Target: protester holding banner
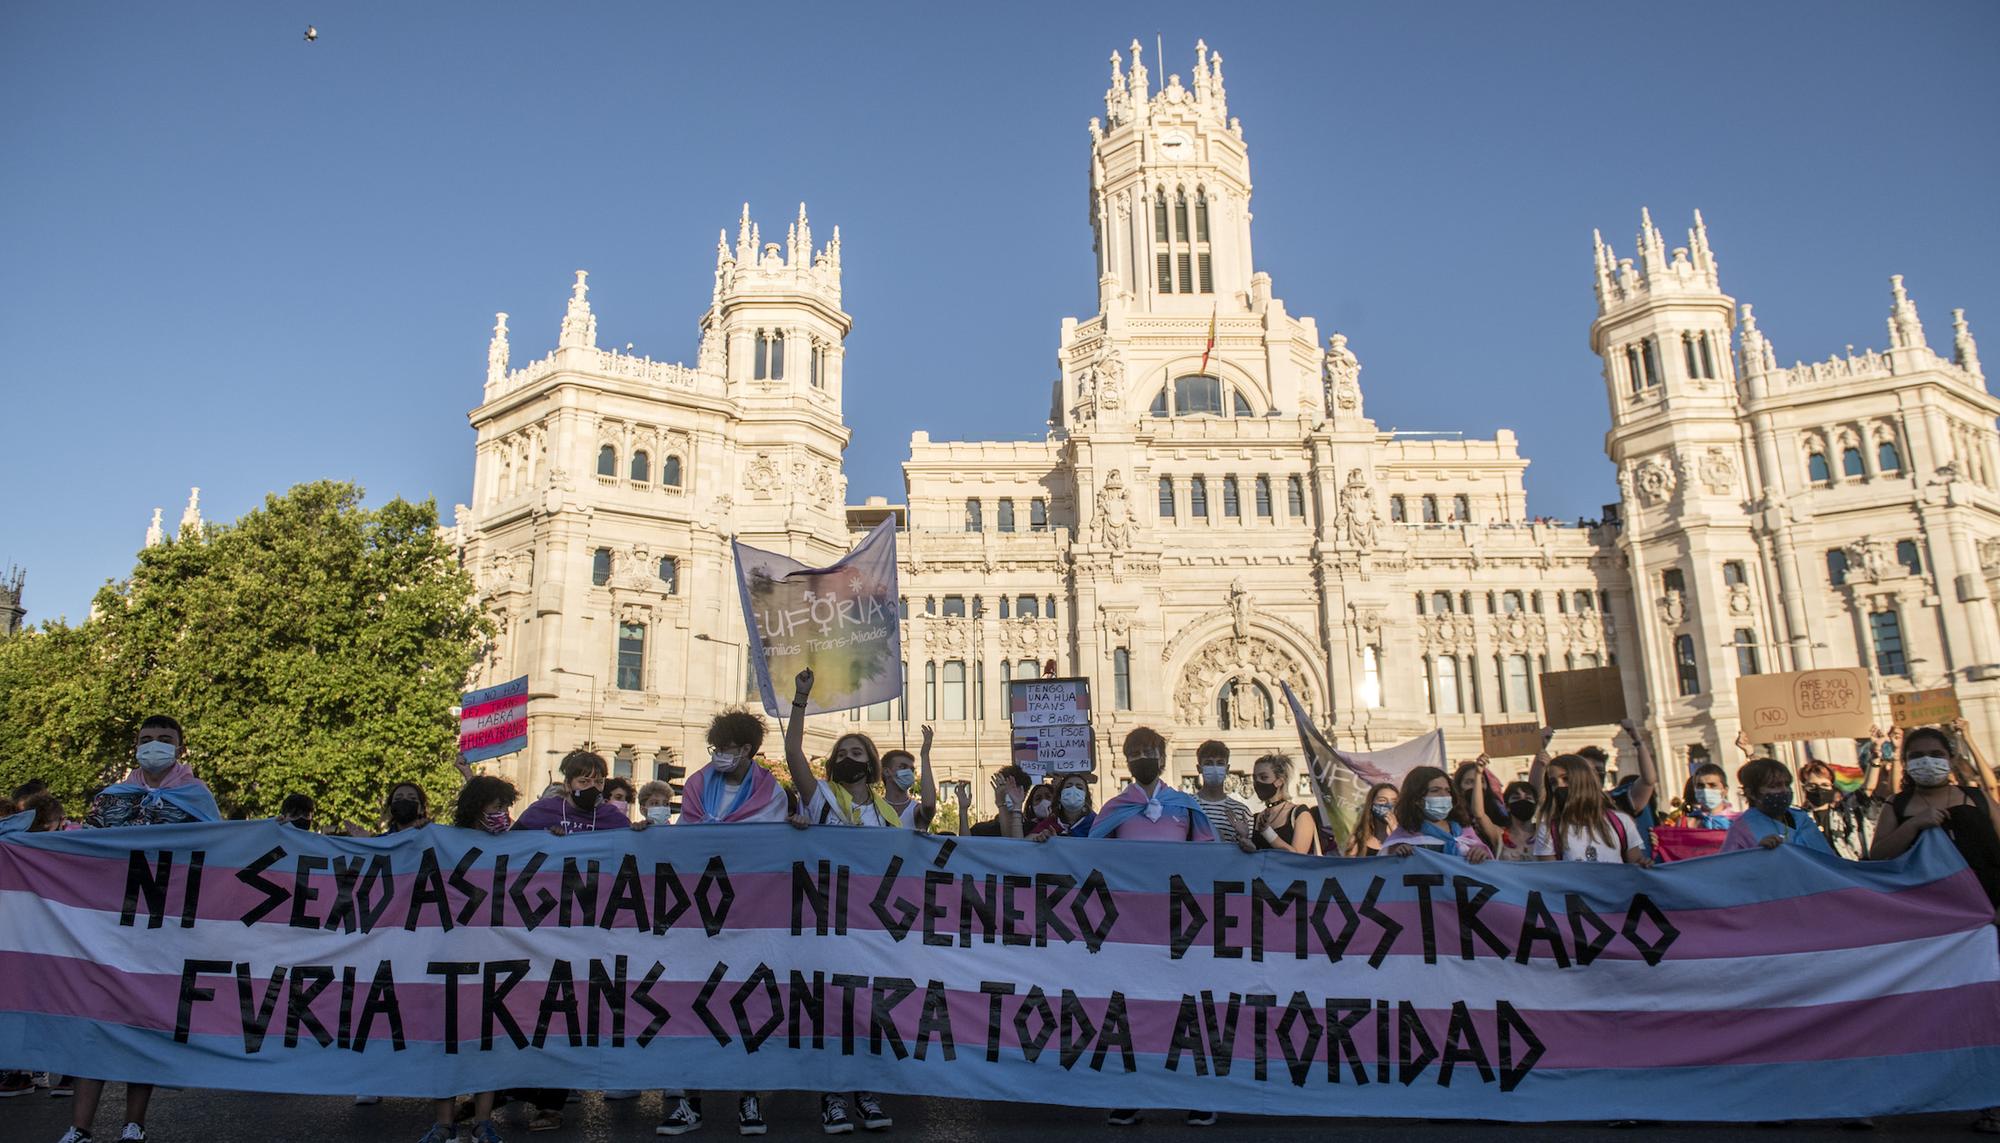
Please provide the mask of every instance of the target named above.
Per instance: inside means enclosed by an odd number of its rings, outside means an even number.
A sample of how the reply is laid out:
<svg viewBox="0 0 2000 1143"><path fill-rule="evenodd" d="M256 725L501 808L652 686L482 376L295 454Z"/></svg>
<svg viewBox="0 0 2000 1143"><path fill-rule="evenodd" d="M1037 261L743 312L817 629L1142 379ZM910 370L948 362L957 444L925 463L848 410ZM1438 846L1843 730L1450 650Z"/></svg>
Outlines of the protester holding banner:
<svg viewBox="0 0 2000 1143"><path fill-rule="evenodd" d="M1867 852L1871 826L1865 807L1867 800L1859 791L1843 791L1838 788L1834 767L1814 758L1800 767L1799 777L1805 809L1837 855L1849 860L1863 860Z"/></svg>
<svg viewBox="0 0 2000 1143"><path fill-rule="evenodd" d="M1709 855L1719 851L1738 812L1730 808L1726 771L1714 762L1703 762L1691 770L1676 805L1650 832L1655 860L1665 863Z"/></svg>
<svg viewBox="0 0 2000 1143"><path fill-rule="evenodd" d="M1291 796L1294 765L1290 757L1282 753L1271 753L1258 758L1253 767L1253 790L1265 806L1257 815L1251 829L1256 849L1268 849L1305 854L1319 854L1321 850L1318 824L1309 807L1296 803Z"/></svg>
<svg viewBox="0 0 2000 1143"><path fill-rule="evenodd" d="M642 830L654 826L667 826L674 822L674 794L671 784L663 780L654 780L639 786L637 793L637 806L639 813L633 824L634 830Z"/></svg>
<svg viewBox="0 0 2000 1143"><path fill-rule="evenodd" d="M629 825L636 800L635 787L630 779L620 776L611 776L604 783L602 793L603 803L617 808L623 813Z"/></svg>
<svg viewBox="0 0 2000 1143"><path fill-rule="evenodd" d="M1452 775L1451 783L1454 804L1447 820L1461 829L1471 830L1491 851L1498 846L1506 810L1499 797L1497 780L1491 777L1486 757L1482 754L1477 760L1461 763Z"/></svg>
<svg viewBox="0 0 2000 1143"><path fill-rule="evenodd" d="M1909 850L1925 830L1942 827L1981 883L1996 909L2000 909L2000 797L1972 785L1953 783L1952 740L1939 728L1925 727L1906 732L1902 747L1902 764L1908 782L1879 819L1869 858L1879 860L1895 857Z"/></svg>
<svg viewBox="0 0 2000 1143"><path fill-rule="evenodd" d="M921 763L906 750L895 749L883 754L884 799L896 813L905 828L925 832L929 830L936 813L938 797L931 761L934 731L929 724L921 726Z"/></svg>
<svg viewBox="0 0 2000 1143"><path fill-rule="evenodd" d="M1441 768L1417 765L1406 776L1395 806L1394 817L1397 828L1385 838L1381 853L1390 857L1410 857L1418 846L1439 850L1444 856L1465 858L1469 863L1478 864L1492 857L1491 850L1473 829L1450 821L1456 801L1451 780Z"/></svg>
<svg viewBox="0 0 2000 1143"><path fill-rule="evenodd" d="M1755 758L1738 769L1738 782L1750 807L1733 822L1721 848L1722 853L1760 847L1770 849L1783 845L1796 845L1809 850L1833 855L1834 851L1809 814L1793 806L1792 778L1786 766L1773 758Z"/></svg>
<svg viewBox="0 0 2000 1143"><path fill-rule="evenodd" d="M1034 823L1029 839L1040 843L1052 837L1087 836L1095 819L1090 788L1090 775L1085 773L1068 773L1055 776L1052 782L1055 792L1055 812L1050 818Z"/></svg>
<svg viewBox="0 0 2000 1143"><path fill-rule="evenodd" d="M404 781L391 786L384 804L380 835L391 835L407 830L424 828L430 824L428 794L422 786L416 782Z"/></svg>
<svg viewBox="0 0 2000 1143"><path fill-rule="evenodd" d="M1534 786L1525 780L1517 780L1507 785L1503 792L1507 815L1500 843L1494 854L1501 861L1533 861L1533 842L1536 832L1535 820L1538 803Z"/></svg>
<svg viewBox="0 0 2000 1143"><path fill-rule="evenodd" d="M1209 739L1199 745L1196 752L1199 781L1195 799L1221 842L1237 845L1246 852L1252 852L1256 848L1250 835L1248 805L1227 792L1226 785L1229 774L1229 747L1217 739Z"/></svg>
<svg viewBox="0 0 2000 1143"><path fill-rule="evenodd" d="M879 775L880 757L874 742L865 735L850 733L837 738L826 764L827 780L821 782L813 774L804 746L806 713L815 679L814 670L807 668L797 673L790 719L785 734L786 761L804 812L790 820L796 827L836 826L904 828L902 818L873 787ZM822 1131L828 1134L852 1133L854 1122L848 1110L848 1092L821 1094ZM871 1131L889 1128L894 1123L873 1091L854 1091L852 1097L863 1127Z"/></svg>
<svg viewBox="0 0 2000 1143"><path fill-rule="evenodd" d="M514 824L515 830L545 830L558 836L604 829L627 829L631 823L624 808L602 801L603 786L609 772L604 758L594 752L578 749L567 754L559 765L563 780L560 793L544 797L529 806Z"/></svg>
<svg viewBox="0 0 2000 1143"><path fill-rule="evenodd" d="M1649 867L1652 863L1637 838L1637 827L1630 817L1612 806L1603 788L1601 777L1589 761L1573 753L1554 757L1547 769L1549 785L1541 825L1531 846L1538 861L1565 860L1601 863L1621 863Z"/></svg>
<svg viewBox="0 0 2000 1143"><path fill-rule="evenodd" d="M182 726L172 717L156 714L143 719L135 736L134 768L123 781L106 788L91 803L86 823L96 829L223 820L208 787L196 777L186 761L188 753ZM63 1136L62 1143L86 1143L93 1138L92 1129L103 1094L105 1079L72 1077L75 1101L71 1129ZM133 1083L126 1088L126 1122L120 1141L145 1140L144 1122L154 1089L152 1083Z"/></svg>
<svg viewBox="0 0 2000 1143"><path fill-rule="evenodd" d="M1363 799L1368 811L1358 819L1344 856L1355 857L1372 857L1379 853L1384 840L1395 827L1392 819L1400 789L1394 784L1383 782L1372 785Z"/></svg>

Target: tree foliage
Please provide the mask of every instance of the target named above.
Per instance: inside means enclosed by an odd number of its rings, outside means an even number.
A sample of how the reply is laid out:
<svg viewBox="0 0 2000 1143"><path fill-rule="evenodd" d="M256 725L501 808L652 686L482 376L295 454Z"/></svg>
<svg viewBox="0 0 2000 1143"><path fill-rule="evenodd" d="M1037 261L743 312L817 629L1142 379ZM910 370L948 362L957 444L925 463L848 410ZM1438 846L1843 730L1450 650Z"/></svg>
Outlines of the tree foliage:
<svg viewBox="0 0 2000 1143"><path fill-rule="evenodd" d="M362 489L344 482L301 484L229 525L211 526L143 551L131 576L99 590L90 619L76 627L54 626L0 643L0 781L42 777L63 800L76 805L92 787L121 776L129 762L133 727L148 713L169 713L185 725L191 762L226 811L268 816L290 792L314 795L323 821L378 821L389 785L406 779L422 782L436 805L455 791L456 725L450 714L488 625L473 605L472 584L437 531L435 505L393 500L374 510L362 507Z"/></svg>

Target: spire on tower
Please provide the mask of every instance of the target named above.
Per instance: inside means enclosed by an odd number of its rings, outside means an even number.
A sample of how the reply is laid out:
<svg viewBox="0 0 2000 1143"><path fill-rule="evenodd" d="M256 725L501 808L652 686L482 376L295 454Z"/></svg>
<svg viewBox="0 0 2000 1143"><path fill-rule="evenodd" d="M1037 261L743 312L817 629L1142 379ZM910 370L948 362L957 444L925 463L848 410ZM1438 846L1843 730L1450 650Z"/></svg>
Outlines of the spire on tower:
<svg viewBox="0 0 2000 1143"><path fill-rule="evenodd" d="M1776 370L1775 354L1770 344L1758 328L1751 304L1745 303L1741 309L1741 324L1740 331L1741 343L1742 373L1747 377Z"/></svg>
<svg viewBox="0 0 2000 1143"><path fill-rule="evenodd" d="M1649 208L1642 206L1642 223L1637 242L1640 262L1643 272L1649 280L1664 274L1666 267L1666 253L1663 237L1651 219Z"/></svg>
<svg viewBox="0 0 2000 1143"><path fill-rule="evenodd" d="M1150 94L1147 70L1144 65L1142 56L1143 50L1139 41L1135 38L1131 43L1132 59L1129 87L1135 110L1142 116L1149 104Z"/></svg>
<svg viewBox="0 0 2000 1143"><path fill-rule="evenodd" d="M203 521L199 509L199 487L192 487L187 504L181 517L177 538L189 539L203 527Z"/></svg>
<svg viewBox="0 0 2000 1143"><path fill-rule="evenodd" d="M1965 318L1963 308L1952 310L1954 329L1954 362L1973 376L1983 380L1983 373L1978 356L1976 343Z"/></svg>
<svg viewBox="0 0 2000 1143"><path fill-rule="evenodd" d="M572 293L561 327L558 347L565 348L576 347L591 348L596 346L596 320L587 301L587 271L577 269Z"/></svg>
<svg viewBox="0 0 2000 1143"><path fill-rule="evenodd" d="M1593 228L1595 287L1601 311L1613 300L1612 276L1617 267L1611 249L1603 242L1600 230Z"/></svg>
<svg viewBox="0 0 2000 1143"><path fill-rule="evenodd" d="M146 533L144 547L150 548L164 544L165 536L162 524L163 511L162 507L155 507L152 511L151 521Z"/></svg>
<svg viewBox="0 0 2000 1143"><path fill-rule="evenodd" d="M739 223L739 230L736 247L737 253L736 260L741 265L753 264L756 256L756 248L752 232L753 225L750 216L750 209L746 201L743 205Z"/></svg>
<svg viewBox="0 0 2000 1143"><path fill-rule="evenodd" d="M507 323L508 315L504 312L498 312L489 347L487 382L488 386L499 384L505 377L509 363L509 349Z"/></svg>
<svg viewBox="0 0 2000 1143"><path fill-rule="evenodd" d="M1903 274L1891 275L1892 297L1892 307L1888 322L1890 348L1927 348L1927 340L1915 306L1905 291Z"/></svg>

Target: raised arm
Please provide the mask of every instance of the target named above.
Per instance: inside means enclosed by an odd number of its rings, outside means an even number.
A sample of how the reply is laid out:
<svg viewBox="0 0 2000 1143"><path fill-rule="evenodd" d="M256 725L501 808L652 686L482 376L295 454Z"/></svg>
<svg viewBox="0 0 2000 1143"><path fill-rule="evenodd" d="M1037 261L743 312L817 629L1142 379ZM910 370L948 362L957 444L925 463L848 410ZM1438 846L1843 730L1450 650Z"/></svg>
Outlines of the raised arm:
<svg viewBox="0 0 2000 1143"><path fill-rule="evenodd" d="M1635 813L1640 812L1652 801L1657 788L1657 770L1648 741L1641 734L1633 721L1628 719L1621 722L1621 727L1634 744L1639 764L1639 776L1628 794Z"/></svg>
<svg viewBox="0 0 2000 1143"><path fill-rule="evenodd" d="M1479 780L1474 789L1466 795L1468 815L1477 835L1492 850L1497 852L1501 844L1503 831L1500 825L1492 821L1487 811L1486 798L1488 793L1487 776L1488 757L1483 751L1475 760L1479 766Z"/></svg>
<svg viewBox="0 0 2000 1143"><path fill-rule="evenodd" d="M1740 729L1733 743L1746 761L1754 754L1754 746L1749 737L1747 730Z"/></svg>
<svg viewBox="0 0 2000 1143"><path fill-rule="evenodd" d="M813 774L803 744L805 729L805 712L814 680L814 672L809 667L796 675L796 690L784 739L787 766L802 809L810 803L817 789L818 781Z"/></svg>
<svg viewBox="0 0 2000 1143"><path fill-rule="evenodd" d="M1543 789L1543 779L1546 768L1552 757L1548 748L1556 732L1551 728L1543 728L1542 733L1542 749L1532 758L1528 780L1535 788L1539 798Z"/></svg>
<svg viewBox="0 0 2000 1143"><path fill-rule="evenodd" d="M928 723L921 727L921 740L919 774L919 796L926 820L934 819L939 798L932 765L932 749L935 731Z"/></svg>

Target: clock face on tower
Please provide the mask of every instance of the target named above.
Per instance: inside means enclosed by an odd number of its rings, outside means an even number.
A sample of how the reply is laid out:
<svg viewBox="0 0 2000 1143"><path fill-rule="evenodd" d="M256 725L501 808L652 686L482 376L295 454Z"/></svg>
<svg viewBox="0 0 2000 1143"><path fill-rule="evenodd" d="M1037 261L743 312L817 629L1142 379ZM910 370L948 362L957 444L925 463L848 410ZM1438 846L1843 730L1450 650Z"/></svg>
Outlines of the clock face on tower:
<svg viewBox="0 0 2000 1143"><path fill-rule="evenodd" d="M1184 132L1170 131L1161 136L1160 144L1163 157L1170 161L1185 161L1191 158L1193 150L1190 139Z"/></svg>

